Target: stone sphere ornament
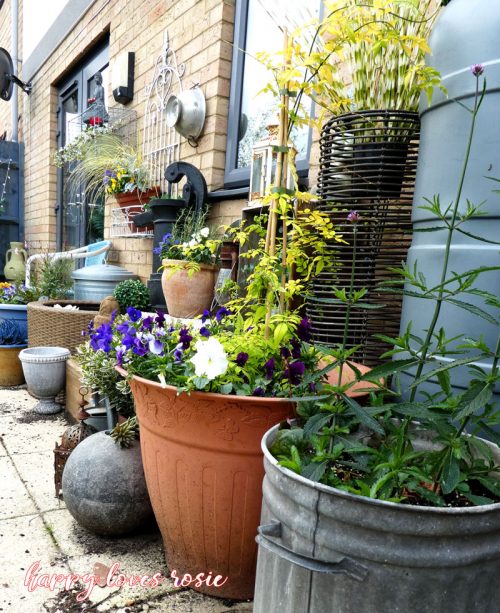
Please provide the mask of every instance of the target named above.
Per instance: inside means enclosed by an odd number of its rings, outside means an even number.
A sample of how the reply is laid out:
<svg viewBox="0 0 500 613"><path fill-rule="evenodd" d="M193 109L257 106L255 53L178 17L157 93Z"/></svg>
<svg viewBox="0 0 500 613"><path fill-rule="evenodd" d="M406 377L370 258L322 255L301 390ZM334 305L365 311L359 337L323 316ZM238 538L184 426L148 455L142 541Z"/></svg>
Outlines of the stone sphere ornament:
<svg viewBox="0 0 500 613"><path fill-rule="evenodd" d="M33 347L22 350L19 355L28 389L39 401L34 408L35 413L46 415L58 413L62 410L62 406L55 402L55 398L64 387L66 374L66 362L71 354L68 349L61 347Z"/></svg>
<svg viewBox="0 0 500 613"><path fill-rule="evenodd" d="M139 441L135 440L128 449L115 443L108 432L103 431L92 435L79 443L69 457L64 468L62 483L63 498L70 513L79 524L94 534L105 536L115 536L124 535L154 525L153 513L145 481Z"/></svg>

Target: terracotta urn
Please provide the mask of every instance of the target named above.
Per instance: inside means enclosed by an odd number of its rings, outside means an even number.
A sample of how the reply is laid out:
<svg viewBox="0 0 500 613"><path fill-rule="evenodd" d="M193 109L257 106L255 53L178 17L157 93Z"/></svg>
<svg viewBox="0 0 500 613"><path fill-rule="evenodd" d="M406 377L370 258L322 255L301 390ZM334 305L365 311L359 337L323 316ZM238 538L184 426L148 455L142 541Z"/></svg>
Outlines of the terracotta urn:
<svg viewBox="0 0 500 613"><path fill-rule="evenodd" d="M219 268L215 265L199 264L200 270L193 273L187 270L188 262L180 260L162 259L163 272L161 281L168 312L172 317L187 318L193 318L202 314L205 309L209 310L213 301L215 285Z"/></svg>
<svg viewBox="0 0 500 613"><path fill-rule="evenodd" d="M195 590L221 598L240 599L253 598L257 548L255 540L262 502L263 457L260 441L266 429L294 415L294 404L283 398L246 397L200 392L178 395L176 388L133 376L130 382L141 432L140 437L144 471L151 502L164 542L167 566L170 570L175 569L178 577L211 572L213 576L220 575L225 582L220 587L191 584ZM125 376L125 371L118 369Z"/></svg>

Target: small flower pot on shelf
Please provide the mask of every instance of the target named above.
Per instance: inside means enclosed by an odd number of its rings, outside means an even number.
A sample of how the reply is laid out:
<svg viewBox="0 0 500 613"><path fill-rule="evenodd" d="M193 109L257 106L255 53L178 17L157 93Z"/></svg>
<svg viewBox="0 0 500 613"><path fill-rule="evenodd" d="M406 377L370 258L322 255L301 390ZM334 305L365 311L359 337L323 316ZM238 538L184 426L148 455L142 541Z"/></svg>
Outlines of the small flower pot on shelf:
<svg viewBox="0 0 500 613"><path fill-rule="evenodd" d="M210 308L214 297L214 289L219 269L216 265L199 264L199 271L189 271L189 261L165 259L162 262L163 271L161 281L168 312L172 317L187 318L194 318Z"/></svg>

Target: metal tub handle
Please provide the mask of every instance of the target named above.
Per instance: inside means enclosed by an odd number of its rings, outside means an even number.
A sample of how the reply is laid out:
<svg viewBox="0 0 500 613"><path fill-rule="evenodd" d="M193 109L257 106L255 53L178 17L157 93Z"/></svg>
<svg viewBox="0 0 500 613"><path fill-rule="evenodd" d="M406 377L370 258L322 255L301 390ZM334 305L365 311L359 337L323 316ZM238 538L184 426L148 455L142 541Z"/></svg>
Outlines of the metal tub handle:
<svg viewBox="0 0 500 613"><path fill-rule="evenodd" d="M281 538L281 523L278 521L273 521L269 524L263 525L258 527L258 534L256 537L256 542L263 547L285 560L309 571L330 574L345 574L358 581L364 581L369 571L363 566L349 558L345 557L338 561L333 563L320 561L294 552L267 537Z"/></svg>

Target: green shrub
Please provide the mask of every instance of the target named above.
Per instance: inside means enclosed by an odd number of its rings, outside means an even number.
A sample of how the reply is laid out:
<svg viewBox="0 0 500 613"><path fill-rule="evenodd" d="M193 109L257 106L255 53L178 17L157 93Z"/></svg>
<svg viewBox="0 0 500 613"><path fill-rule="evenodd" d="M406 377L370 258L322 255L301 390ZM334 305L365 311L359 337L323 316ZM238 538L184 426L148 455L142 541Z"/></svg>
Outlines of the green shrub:
<svg viewBox="0 0 500 613"><path fill-rule="evenodd" d="M149 292L146 286L139 280L125 280L116 285L113 295L120 307L121 312L124 313L129 306L142 311L147 310L150 304Z"/></svg>

